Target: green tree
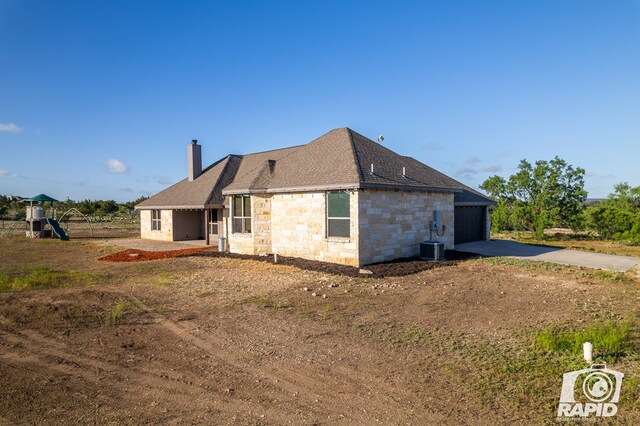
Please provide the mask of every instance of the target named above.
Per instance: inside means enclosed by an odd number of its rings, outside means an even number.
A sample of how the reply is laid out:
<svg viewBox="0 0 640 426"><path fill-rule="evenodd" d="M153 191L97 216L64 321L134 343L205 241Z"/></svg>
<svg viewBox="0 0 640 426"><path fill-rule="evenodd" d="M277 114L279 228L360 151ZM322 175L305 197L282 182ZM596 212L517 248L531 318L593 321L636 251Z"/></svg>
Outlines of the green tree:
<svg viewBox="0 0 640 426"><path fill-rule="evenodd" d="M5 195L0 195L0 220L4 221L4 220L7 215L9 211L9 206L10 206L8 197L4 196Z"/></svg>
<svg viewBox="0 0 640 426"><path fill-rule="evenodd" d="M150 197L142 196L134 200L129 202L123 203L121 204L124 206L129 210L133 210L135 206L136 205L149 198Z"/></svg>
<svg viewBox="0 0 640 426"><path fill-rule="evenodd" d="M536 238L543 238L545 229L554 226L559 226L577 228L580 223L580 217L587 194L584 188L584 176L585 170L579 167L575 168L557 156L549 161L540 160L532 164L525 159L521 161L518 167L518 171L506 180L498 175L490 177L482 183L479 187L498 200L498 205L493 209L499 211L499 225L504 226L507 221L512 229L531 231ZM504 215L508 216L508 220L504 220Z"/></svg>
<svg viewBox="0 0 640 426"><path fill-rule="evenodd" d="M513 226L511 222L511 209L507 202L503 200L499 200L496 205L492 206L491 211L491 227L494 232L499 232L509 230L513 230Z"/></svg>
<svg viewBox="0 0 640 426"><path fill-rule="evenodd" d="M625 240L640 243L640 186L636 187L631 187L626 181L625 182L615 185L613 193L609 194L608 198L596 205L589 207L586 213L588 226L597 232L601 237L606 239Z"/></svg>

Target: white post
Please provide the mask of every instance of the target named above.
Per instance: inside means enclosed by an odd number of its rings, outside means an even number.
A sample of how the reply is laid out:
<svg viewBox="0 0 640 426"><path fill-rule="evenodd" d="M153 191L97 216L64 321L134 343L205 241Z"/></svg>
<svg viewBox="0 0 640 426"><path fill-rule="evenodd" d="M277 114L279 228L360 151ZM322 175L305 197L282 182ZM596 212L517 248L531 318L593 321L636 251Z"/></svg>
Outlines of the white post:
<svg viewBox="0 0 640 426"><path fill-rule="evenodd" d="M593 344L589 342L584 342L583 344L584 358L586 362L591 364L593 361Z"/></svg>

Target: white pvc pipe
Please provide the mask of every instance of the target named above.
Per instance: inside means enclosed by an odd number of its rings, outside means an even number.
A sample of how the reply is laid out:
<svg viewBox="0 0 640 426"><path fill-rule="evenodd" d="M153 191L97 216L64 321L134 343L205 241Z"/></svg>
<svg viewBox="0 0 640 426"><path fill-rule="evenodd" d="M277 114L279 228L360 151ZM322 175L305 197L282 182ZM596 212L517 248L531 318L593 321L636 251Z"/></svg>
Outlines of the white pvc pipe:
<svg viewBox="0 0 640 426"><path fill-rule="evenodd" d="M584 358L586 362L591 363L593 362L593 344L589 342L584 342L583 344Z"/></svg>

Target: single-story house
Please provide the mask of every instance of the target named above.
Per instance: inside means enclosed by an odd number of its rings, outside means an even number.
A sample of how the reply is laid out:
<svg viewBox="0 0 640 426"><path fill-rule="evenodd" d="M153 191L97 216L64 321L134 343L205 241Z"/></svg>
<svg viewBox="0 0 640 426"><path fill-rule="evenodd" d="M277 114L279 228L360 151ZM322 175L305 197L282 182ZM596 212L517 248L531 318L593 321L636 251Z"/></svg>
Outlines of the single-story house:
<svg viewBox="0 0 640 426"><path fill-rule="evenodd" d="M418 255L420 242L428 239L443 242L446 249L453 249L455 244L489 239L489 208L494 202L482 194L410 157L400 155L348 128L337 128L304 145L244 155L229 155L202 170L201 147L195 140L188 144L188 177L137 205L141 218L141 238L170 241L202 239L208 244L217 244L220 237L225 237L230 252L248 254L276 254L358 266Z"/></svg>

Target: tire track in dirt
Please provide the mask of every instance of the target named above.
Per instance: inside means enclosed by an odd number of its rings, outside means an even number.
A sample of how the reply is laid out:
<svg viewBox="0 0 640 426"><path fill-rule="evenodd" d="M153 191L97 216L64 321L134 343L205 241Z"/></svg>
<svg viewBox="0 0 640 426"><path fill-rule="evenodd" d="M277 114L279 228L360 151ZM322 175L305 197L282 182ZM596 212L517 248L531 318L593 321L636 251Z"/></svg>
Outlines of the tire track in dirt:
<svg viewBox="0 0 640 426"><path fill-rule="evenodd" d="M378 404L381 399L388 408L406 406L408 401L414 406L422 401L416 401L416 395L404 387L399 387L375 369L376 365L386 362L397 363L397 359L391 360L378 353L376 348L361 345L360 342L349 340L344 341L341 339L329 344L333 350L320 351L315 347L306 353L298 346L298 353L301 359L320 358L318 362L310 364L305 364L301 367L322 373L326 387L334 391L343 393L346 397L354 394L337 388L364 373L367 380L358 382L358 391L360 395L376 394ZM218 340L226 342L233 342L239 334L246 340L266 338L264 329L278 328L278 321L270 318L262 318L260 329L251 328L250 324L239 321L233 330L217 328L216 332ZM291 344L286 339L282 342L283 334L270 334L272 349L255 351L250 345L242 347L250 351L253 359L259 360L267 357L285 358L287 354L274 348L285 347ZM332 336L332 331L326 330L309 334L308 330L302 332L302 338L300 335L301 329L289 328L287 332L290 338L292 332L304 341L309 338L313 340L327 336ZM343 352L349 359L349 353L353 348L358 355L356 359L346 360L342 362L331 362L336 358L341 361ZM356 369L350 365L362 366ZM374 365L374 370L367 369Z"/></svg>
<svg viewBox="0 0 640 426"><path fill-rule="evenodd" d="M81 379L100 387L101 375L112 375L120 382L126 381L126 390L151 400L163 400L179 406L183 409L189 409L195 399L201 399L211 403L219 410L232 413L261 411L274 418L286 417L286 414L273 407L266 407L256 401L244 401L237 398L226 398L205 389L200 385L186 383L158 373L144 372L131 368L123 367L72 351L67 347L59 348L61 342L45 337L32 330L25 330L16 333L0 329L0 346L9 347L14 351L2 350L0 357L5 366L11 366L41 375L53 372Z"/></svg>
<svg viewBox="0 0 640 426"><path fill-rule="evenodd" d="M181 339L204 351L212 357L230 365L236 369L250 373L257 377L269 379L270 385L289 395L297 396L304 400L311 405L318 403L320 398L331 400L335 405L344 409L337 411L332 407L324 407L325 413L328 408L334 411L330 414L342 417L348 421L369 424L374 420L379 421L383 420L393 422L410 423L415 420L407 414L407 410L391 398L379 394L377 399L366 397L352 393L344 393L334 388L333 384L325 382L298 371L286 367L269 365L268 369L251 366L260 358L246 351L232 349L229 345L224 345L217 336L210 334L205 340L188 331L185 327L150 308L132 294L126 295L141 309L158 320L158 323ZM341 368L340 375L346 383L356 373L352 370Z"/></svg>

